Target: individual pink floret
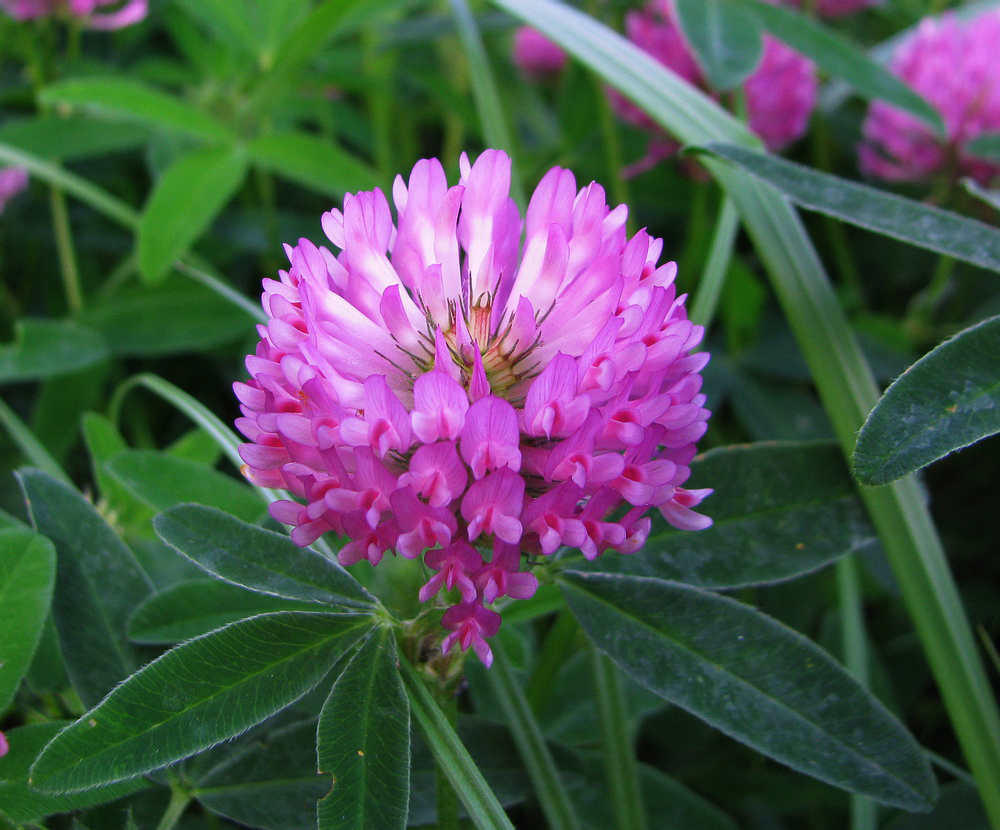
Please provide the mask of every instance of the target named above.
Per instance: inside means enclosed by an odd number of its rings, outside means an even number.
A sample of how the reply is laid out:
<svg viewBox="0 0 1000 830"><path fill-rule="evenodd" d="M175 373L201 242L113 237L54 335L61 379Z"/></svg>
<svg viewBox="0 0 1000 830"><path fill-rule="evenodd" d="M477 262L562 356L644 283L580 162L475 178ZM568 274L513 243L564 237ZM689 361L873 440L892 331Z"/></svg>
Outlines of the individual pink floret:
<svg viewBox="0 0 1000 830"><path fill-rule="evenodd" d="M762 138L769 150L780 151L805 134L817 98L818 84L814 65L809 60L769 35L764 35L762 61L743 84L750 129ZM625 20L626 35L630 41L688 82L712 93L677 21L672 0L650 0L643 9L629 12ZM609 96L615 109L624 120L652 133L646 157L627 169L626 176L641 173L676 152L677 146L645 112L616 91L610 89Z"/></svg>
<svg viewBox="0 0 1000 830"><path fill-rule="evenodd" d="M513 41L513 61L527 77L536 79L557 74L563 70L567 62L567 56L563 49L537 30L528 26L521 26L515 30Z"/></svg>
<svg viewBox="0 0 1000 830"><path fill-rule="evenodd" d="M916 181L939 175L956 178L967 174L983 185L1000 173L1000 165L975 157L967 151L966 144L978 135L1000 131L1000 64L997 60L997 47L1000 42L1000 11L993 10L964 21L950 14L922 20L913 33L898 47L890 64L890 70L933 104L941 115L946 128L946 139L941 139L917 119L881 101L872 103L862 128L864 140L859 149L861 167L866 174L892 181Z"/></svg>
<svg viewBox="0 0 1000 830"><path fill-rule="evenodd" d="M29 179L26 169L16 167L0 168L0 214L2 214L8 202L27 188Z"/></svg>
<svg viewBox="0 0 1000 830"><path fill-rule="evenodd" d="M509 195L511 160L499 151L486 151L473 162L462 156L460 182L449 187L440 162L424 159L393 185L396 220L381 190L350 195L321 221L337 253L304 240L286 249L291 267L265 283L262 303L269 316L256 351L246 359L250 380L233 386L243 411L236 424L248 441L240 449L250 481L292 494L270 505L273 518L291 526L292 541L306 546L327 532L347 538L337 557L342 564L379 563L388 553L418 560L431 572L418 597L445 605L443 650L473 648L487 665L493 657L485 640L497 632L501 618L488 606L501 599L527 599L539 583L528 569L534 558L576 547L591 559L611 549L633 554L648 538L654 508L678 527L706 526L710 521L693 510L709 491L681 489L708 416L699 373L708 355L693 352L703 331L691 322L673 284L677 268L658 264L663 244L643 231L627 236L625 207L609 208L603 188L593 183L578 190L573 173L556 167L544 176L530 200L524 221Z"/></svg>

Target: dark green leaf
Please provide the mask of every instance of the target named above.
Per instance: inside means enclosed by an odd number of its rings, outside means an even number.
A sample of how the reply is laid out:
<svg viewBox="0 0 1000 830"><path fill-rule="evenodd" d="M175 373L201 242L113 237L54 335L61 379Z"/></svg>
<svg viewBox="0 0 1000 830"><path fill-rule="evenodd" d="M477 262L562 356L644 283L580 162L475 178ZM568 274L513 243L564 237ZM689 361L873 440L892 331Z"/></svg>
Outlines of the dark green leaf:
<svg viewBox="0 0 1000 830"><path fill-rule="evenodd" d="M339 147L332 140L324 139L302 132L287 132L260 137L248 145L248 151L253 161L262 168L321 193L339 198L346 192L356 192L360 190L371 190L380 183L375 172L362 161Z"/></svg>
<svg viewBox="0 0 1000 830"><path fill-rule="evenodd" d="M729 5L738 6L755 17L761 26L777 38L813 60L824 71L847 82L863 97L869 100L880 99L910 114L927 125L940 136L945 134L944 124L937 109L899 78L842 35L796 11L768 4L759 0L726 0Z"/></svg>
<svg viewBox="0 0 1000 830"><path fill-rule="evenodd" d="M761 32L754 18L741 7L722 0L676 0L674 5L679 23L701 69L712 88L723 91L739 86L756 67L762 55Z"/></svg>
<svg viewBox="0 0 1000 830"><path fill-rule="evenodd" d="M197 505L179 505L155 517L154 528L164 541L208 572L234 584L253 590L286 598L371 609L376 600L341 567L310 548L299 548L287 536L244 523L215 509Z"/></svg>
<svg viewBox="0 0 1000 830"><path fill-rule="evenodd" d="M318 773L316 766L316 720L311 719L274 730L235 757L227 759L199 779L194 789L194 795L207 809L242 825L269 830L297 830L316 825L316 804L330 789L330 777Z"/></svg>
<svg viewBox="0 0 1000 830"><path fill-rule="evenodd" d="M964 144L964 152L973 155L996 161L1000 159L1000 133L996 132L982 133Z"/></svg>
<svg viewBox="0 0 1000 830"><path fill-rule="evenodd" d="M53 541L57 555L57 571L53 610L67 670L80 697L88 705L93 705L136 668L139 659L126 639L126 622L133 608L152 591L150 583L129 549L93 506L75 490L37 470L24 470L18 474L32 520L37 530Z"/></svg>
<svg viewBox="0 0 1000 830"><path fill-rule="evenodd" d="M112 152L142 147L149 138L149 130L139 124L119 124L111 130L105 122L82 116L61 117L57 115L44 115L9 121L0 128L0 141L48 159L64 161L97 156Z"/></svg>
<svg viewBox="0 0 1000 830"><path fill-rule="evenodd" d="M323 678L337 659L368 629L368 618L362 615L297 612L279 612L242 620L174 648L123 682L100 704L57 736L45 749L31 770L33 784L50 792L72 792L132 778L197 753L248 729L301 697Z"/></svg>
<svg viewBox="0 0 1000 830"><path fill-rule="evenodd" d="M152 517L152 512L107 472L105 467L106 461L115 455L127 449L127 444L115 425L107 418L94 412L87 412L82 419L82 430L87 449L91 458L91 471L97 483L101 499L116 516L122 527L130 528L139 523L148 523Z"/></svg>
<svg viewBox="0 0 1000 830"><path fill-rule="evenodd" d="M266 508L259 496L247 485L210 467L152 450L130 450L114 456L106 465L108 472L132 493L159 511L187 502L213 506L247 522L254 522L266 514Z"/></svg>
<svg viewBox="0 0 1000 830"><path fill-rule="evenodd" d="M692 463L692 478L687 486L716 488L700 509L713 518L713 527L695 533L673 529L657 513L647 545L634 556L605 555L583 566L582 570L652 576L707 588L729 588L782 581L820 567L874 541L874 531L856 494L843 457L834 443L768 442L714 449Z"/></svg>
<svg viewBox="0 0 1000 830"><path fill-rule="evenodd" d="M997 360L1000 343L1000 319L999 315L967 329L938 346L915 363L888 388L862 427L853 458L855 474L863 483L876 485L885 484L923 467L954 451L1000 431L1000 365Z"/></svg>
<svg viewBox="0 0 1000 830"><path fill-rule="evenodd" d="M832 216L854 225L1000 273L1000 230L960 215L814 170L795 163L733 145L708 143L704 147L714 154L733 162L774 187L805 208Z"/></svg>
<svg viewBox="0 0 1000 830"><path fill-rule="evenodd" d="M323 708L317 731L317 754L319 770L332 776L333 787L318 805L318 827L322 830L403 830L406 826L409 793L410 739L410 711L397 666L398 661L392 630L382 627L370 635L338 677Z"/></svg>
<svg viewBox="0 0 1000 830"><path fill-rule="evenodd" d="M67 105L107 117L136 121L209 141L232 141L230 130L214 119L181 99L147 86L135 80L121 77L91 78L65 80L46 87L39 96L42 103L63 109Z"/></svg>
<svg viewBox="0 0 1000 830"><path fill-rule="evenodd" d="M7 817L20 824L28 824L37 822L46 816L82 809L117 799L148 787L148 783L142 780L114 784L74 794L56 796L43 793L28 785L29 768L41 751L61 729L68 725L69 721L51 721L16 728L5 733L11 750L0 761L0 804Z"/></svg>
<svg viewBox="0 0 1000 830"><path fill-rule="evenodd" d="M934 810L929 813L921 815L907 814L898 814L884 825L884 830L965 830L991 830L992 826L984 810L983 801L974 786L961 781L957 781L942 787L941 796Z"/></svg>
<svg viewBox="0 0 1000 830"><path fill-rule="evenodd" d="M273 597L249 590L212 578L180 582L147 599L136 608L128 623L128 635L133 641L146 644L173 644L202 635L232 622L263 613L284 610L315 610L315 606L310 607L305 603Z"/></svg>
<svg viewBox="0 0 1000 830"><path fill-rule="evenodd" d="M0 713L5 710L16 692L22 678L29 667L40 638L49 609L55 578L55 551L51 542L44 537L25 529L10 528L0 530Z"/></svg>
<svg viewBox="0 0 1000 830"><path fill-rule="evenodd" d="M0 384L35 380L67 374L98 363L108 357L108 350L104 340L98 332L72 321L21 319L15 324L15 339L13 343L0 344Z"/></svg>
<svg viewBox="0 0 1000 830"><path fill-rule="evenodd" d="M101 333L112 353L123 356L153 356L197 352L244 337L251 331L250 321L246 313L225 298L203 286L185 281L169 281L161 285L147 286L118 293L112 298L88 306L80 317L82 322Z"/></svg>
<svg viewBox="0 0 1000 830"><path fill-rule="evenodd" d="M905 728L871 695L811 641L748 606L692 587L651 578L569 572L563 575L568 604L594 643L626 672L652 690L734 738L798 770L832 784L905 809L927 810L936 799L936 784L924 754Z"/></svg>
<svg viewBox="0 0 1000 830"><path fill-rule="evenodd" d="M246 161L242 152L232 148L207 148L189 153L174 161L157 183L143 211L138 232L139 270L146 281L155 282L165 277L175 259L185 254L191 245L202 235L240 187L246 172Z"/></svg>

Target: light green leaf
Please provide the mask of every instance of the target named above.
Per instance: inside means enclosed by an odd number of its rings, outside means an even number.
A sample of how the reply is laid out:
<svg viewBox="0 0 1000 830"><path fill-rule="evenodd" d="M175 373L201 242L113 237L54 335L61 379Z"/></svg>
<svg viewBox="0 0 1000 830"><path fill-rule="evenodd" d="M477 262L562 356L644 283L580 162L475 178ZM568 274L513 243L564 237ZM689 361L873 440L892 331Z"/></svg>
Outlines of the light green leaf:
<svg viewBox="0 0 1000 830"><path fill-rule="evenodd" d="M138 232L138 252L140 272L146 281L155 282L164 278L175 260L184 255L192 244L202 235L240 187L246 172L246 161L242 151L230 148L208 148L189 153L176 160L157 183L143 211Z"/></svg>
<svg viewBox="0 0 1000 830"><path fill-rule="evenodd" d="M1000 315L965 330L935 348L915 363L889 387L869 416L859 435L853 461L855 474L864 484L885 484L923 467L954 451L1000 431L1000 363L996 360L1000 349Z"/></svg>
<svg viewBox="0 0 1000 830"><path fill-rule="evenodd" d="M1000 133L996 132L982 133L964 144L964 152L972 155L996 161L1000 161Z"/></svg>
<svg viewBox="0 0 1000 830"><path fill-rule="evenodd" d="M92 77L61 81L46 87L39 98L43 104L63 110L68 106L106 117L134 121L177 132L206 141L230 143L235 140L229 129L208 115L182 100L130 78L118 77Z"/></svg>
<svg viewBox="0 0 1000 830"><path fill-rule="evenodd" d="M835 444L810 442L764 442L755 444L714 449L692 462L692 479L686 486L716 490L698 509L713 518L713 527L694 533L673 529L658 515L653 515L653 529L644 549L634 556L605 555L580 567L589 572L609 572L658 577L706 588L730 588L783 581L816 569L875 541L874 532L858 499L844 460Z"/></svg>
<svg viewBox="0 0 1000 830"><path fill-rule="evenodd" d="M369 166L332 142L303 132L286 132L261 137L248 144L249 157L260 167L318 192L338 198L346 193L372 189L379 184L378 176Z"/></svg>
<svg viewBox="0 0 1000 830"><path fill-rule="evenodd" d="M154 518L154 529L166 543L208 572L236 585L267 594L288 598L371 610L376 600L341 567L310 548L299 548L287 536L244 523L216 509L199 505L178 505Z"/></svg>
<svg viewBox="0 0 1000 830"><path fill-rule="evenodd" d="M736 164L777 189L802 206L869 230L1000 273L1000 231L977 221L880 190L823 173L783 159L732 145L709 143L704 146L710 152Z"/></svg>
<svg viewBox="0 0 1000 830"><path fill-rule="evenodd" d="M798 770L832 784L905 809L926 811L935 801L938 790L925 755L905 728L866 690L813 642L748 606L689 586L651 578L567 572L563 576L569 606L595 644L627 673L669 701L689 711L730 736Z"/></svg>
<svg viewBox="0 0 1000 830"><path fill-rule="evenodd" d="M675 8L678 21L701 69L712 88L723 91L739 86L756 67L762 55L761 32L753 16L742 7L723 0L675 0Z"/></svg>
<svg viewBox="0 0 1000 830"><path fill-rule="evenodd" d="M266 513L265 508L255 492L246 484L203 464L172 457L164 453L150 450L130 450L118 454L105 464L108 472L132 493L158 511L162 511L181 503L188 502L212 506L247 522L257 521Z"/></svg>
<svg viewBox="0 0 1000 830"><path fill-rule="evenodd" d="M89 327L81 325L71 320L39 320L26 318L16 322L14 343L0 344L0 384L30 381L63 375L97 364L108 357L108 348L101 334Z"/></svg>
<svg viewBox="0 0 1000 830"><path fill-rule="evenodd" d="M318 769L332 776L333 788L318 804L318 827L322 830L405 830L409 797L410 735L410 710L397 667L398 659L391 629L381 628L371 634L358 650L335 682L322 710L317 731Z"/></svg>
<svg viewBox="0 0 1000 830"><path fill-rule="evenodd" d="M246 619L177 646L127 679L96 707L58 735L45 749L32 768L32 784L48 792L69 793L135 777L204 750L259 723L311 690L325 675L340 656L368 629L368 617L358 615L297 612L279 612Z"/></svg>
<svg viewBox="0 0 1000 830"><path fill-rule="evenodd" d="M65 161L98 156L113 152L133 149L143 146L149 138L149 130L142 125L122 123L110 130L106 122L83 116L43 115L8 121L0 129L0 141L41 157L54 160Z"/></svg>
<svg viewBox="0 0 1000 830"><path fill-rule="evenodd" d="M137 607L128 622L128 634L132 641L145 644L175 644L207 633L230 623L260 614L285 610L316 610L315 605L278 598L241 588L214 578L207 578L177 583L150 597Z"/></svg>
<svg viewBox="0 0 1000 830"><path fill-rule="evenodd" d="M55 551L51 542L44 537L27 530L11 528L0 530L0 712L4 711L12 700L37 648L48 613L55 580Z"/></svg>
<svg viewBox="0 0 1000 830"><path fill-rule="evenodd" d="M67 670L80 697L86 705L93 705L133 671L140 661L126 639L126 622L135 605L151 593L151 585L129 549L93 506L75 490L40 471L28 469L17 473L34 526L55 544L57 556L57 573L53 610Z"/></svg>

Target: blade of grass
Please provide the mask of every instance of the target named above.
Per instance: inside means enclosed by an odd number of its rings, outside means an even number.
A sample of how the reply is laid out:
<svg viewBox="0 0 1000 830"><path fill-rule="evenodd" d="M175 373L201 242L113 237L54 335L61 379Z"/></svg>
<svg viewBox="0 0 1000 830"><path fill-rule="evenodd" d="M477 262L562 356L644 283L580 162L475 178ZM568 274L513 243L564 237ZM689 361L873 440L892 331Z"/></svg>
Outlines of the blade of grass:
<svg viewBox="0 0 1000 830"><path fill-rule="evenodd" d="M601 727L604 762L616 823L616 830L646 830L647 825L640 786L640 779L631 740L626 707L619 668L592 644L589 647Z"/></svg>
<svg viewBox="0 0 1000 830"><path fill-rule="evenodd" d="M861 488L861 494L879 533L964 752L979 785L981 795L994 828L1000 828L1000 718L938 535L912 477L879 489ZM850 456L858 429L879 396L875 382L798 215L783 196L737 170L708 159L705 165L731 197L771 278L772 284L808 363L845 455ZM740 124L711 101L620 36L571 7L546 0L492 0L496 4L535 27L592 68L648 112L661 125L685 143L701 144L719 140L752 147L757 143Z"/></svg>
<svg viewBox="0 0 1000 830"><path fill-rule="evenodd" d="M728 197L723 200L707 259L690 312L690 320L707 328L713 321L724 284L726 274L730 263L739 226L739 217L732 201Z"/></svg>
<svg viewBox="0 0 1000 830"><path fill-rule="evenodd" d="M6 430L11 439L31 465L40 469L64 483L73 486L73 482L54 458L37 439L28 427L4 401L0 398L0 423Z"/></svg>
<svg viewBox="0 0 1000 830"><path fill-rule="evenodd" d="M581 826L537 721L526 700L519 681L512 671L509 659L497 641L494 645L495 660L488 673L496 697L500 702L537 797L551 830L580 830Z"/></svg>
<svg viewBox="0 0 1000 830"><path fill-rule="evenodd" d="M431 749L437 763L441 766L466 809L471 820L479 830L514 830L514 827L479 770L414 668L405 659L400 661L400 673L410 701L412 713Z"/></svg>

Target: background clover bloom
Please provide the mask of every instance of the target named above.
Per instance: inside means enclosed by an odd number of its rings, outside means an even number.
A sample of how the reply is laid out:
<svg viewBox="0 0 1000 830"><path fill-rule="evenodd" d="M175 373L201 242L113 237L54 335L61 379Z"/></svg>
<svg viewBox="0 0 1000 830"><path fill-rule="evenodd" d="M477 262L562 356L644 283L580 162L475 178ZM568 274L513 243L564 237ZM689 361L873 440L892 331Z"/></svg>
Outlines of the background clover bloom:
<svg viewBox="0 0 1000 830"><path fill-rule="evenodd" d="M0 0L0 5L16 20L25 20L48 17L61 13L66 13L72 17L81 19L87 28L103 30L114 30L138 23L148 15L148 0L129 0L119 3L119 0Z"/></svg>
<svg viewBox="0 0 1000 830"><path fill-rule="evenodd" d="M23 168L15 167L0 168L0 214L2 214L8 202L27 188L29 180L28 172Z"/></svg>
<svg viewBox="0 0 1000 830"><path fill-rule="evenodd" d="M991 11L964 22L949 14L922 20L913 33L897 49L890 65L891 70L936 107L945 123L947 137L943 140L915 118L882 102L872 103L863 126L864 142L859 149L861 166L866 173L892 181L915 181L940 173L971 176L983 184L1000 172L1000 167L970 155L964 146L979 134L1000 131L1000 64L997 60L997 47L1000 42L1000 11Z"/></svg>
<svg viewBox="0 0 1000 830"><path fill-rule="evenodd" d="M292 267L264 283L263 305L270 318L247 365L251 380L234 385L244 413L236 425L250 441L241 448L248 478L261 486L286 488L299 498L272 504L273 518L292 526L292 540L306 546L328 531L348 537L339 561L378 563L387 552L422 561L431 575L419 595L430 601L443 587L461 599L444 614L444 647L474 648L486 665L493 659L485 639L499 628L500 616L487 606L501 597L530 598L538 581L521 567L530 555L549 555L566 544L593 558L612 548L626 554L640 549L650 532L652 507L678 528L701 529L711 522L693 510L709 491L683 488L707 417L699 374L708 354L690 354L704 332L687 319L683 297L675 295L675 264L657 265L663 243L641 231L628 239L625 207L608 208L604 190L596 182L578 191L572 172L556 167L546 174L531 197L524 220L509 195L511 164L506 154L489 149L472 164L462 156L460 184L450 187L438 160L422 160L392 187L397 222L381 190L345 196L344 207L323 215L323 230L339 254L304 239L286 250Z"/></svg>
<svg viewBox="0 0 1000 830"><path fill-rule="evenodd" d="M743 84L750 129L760 136L770 151L779 151L805 134L816 101L818 84L813 63L773 37L765 35L761 62ZM651 0L643 9L629 12L625 19L626 36L637 46L693 85L711 91L682 32L671 0ZM655 122L643 111L613 89L609 93L614 108L625 121L652 133L647 157L632 167L628 174L634 175L645 170L676 151L678 144L666 136Z"/></svg>
<svg viewBox="0 0 1000 830"><path fill-rule="evenodd" d="M514 31L512 56L515 63L526 77L538 79L557 74L563 70L568 59L564 50L536 29L529 26L521 26Z"/></svg>

